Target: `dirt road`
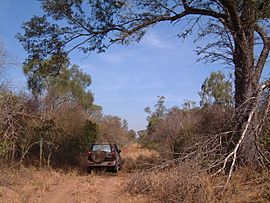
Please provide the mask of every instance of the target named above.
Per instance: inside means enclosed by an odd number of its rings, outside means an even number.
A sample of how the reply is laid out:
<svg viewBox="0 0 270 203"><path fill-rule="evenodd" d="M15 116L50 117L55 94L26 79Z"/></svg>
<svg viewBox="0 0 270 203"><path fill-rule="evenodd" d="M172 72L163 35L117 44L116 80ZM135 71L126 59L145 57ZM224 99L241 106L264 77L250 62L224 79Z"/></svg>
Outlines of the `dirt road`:
<svg viewBox="0 0 270 203"><path fill-rule="evenodd" d="M42 203L107 203L140 203L153 202L143 196L132 196L126 193L121 192L123 185L127 183L128 178L128 174L121 170L120 173L116 174L104 172L100 173L87 174L75 176L67 176L61 183L54 187L50 187L50 190L44 194L41 200ZM157 156L156 152L141 148L141 146L137 144L132 145L122 149L123 155L130 156L133 160L142 155L146 157Z"/></svg>
<svg viewBox="0 0 270 203"><path fill-rule="evenodd" d="M74 199L74 194L73 192L78 181L79 180L73 179L69 180L67 180L55 187L45 195L45 196L42 200L42 202L53 203L69 203L76 202L75 197Z"/></svg>
<svg viewBox="0 0 270 203"><path fill-rule="evenodd" d="M152 156L152 153L148 150L143 149L138 145L133 144L122 149L124 159L129 160L131 164L127 162L125 164L126 168L125 168L117 174L106 172L101 172L89 174L83 173L79 170L65 171L61 171L33 168L26 168L14 169L12 170L8 168L0 170L0 202L11 202L15 203L28 202L51 203L108 203L106 202L115 203L137 203L154 202L147 199L150 197L142 196L132 196L123 190L124 185L128 184L129 178L133 174L127 168L131 166L135 159L141 155L146 156Z"/></svg>
<svg viewBox="0 0 270 203"><path fill-rule="evenodd" d="M124 203L128 202L131 203L140 202L142 203L149 202L146 198L142 197L133 197L126 194L121 193L121 190L127 178L126 174L121 174L104 173L100 174L92 174L74 177L68 177L59 184L51 188L48 192L44 194L41 200L42 203L88 203Z"/></svg>

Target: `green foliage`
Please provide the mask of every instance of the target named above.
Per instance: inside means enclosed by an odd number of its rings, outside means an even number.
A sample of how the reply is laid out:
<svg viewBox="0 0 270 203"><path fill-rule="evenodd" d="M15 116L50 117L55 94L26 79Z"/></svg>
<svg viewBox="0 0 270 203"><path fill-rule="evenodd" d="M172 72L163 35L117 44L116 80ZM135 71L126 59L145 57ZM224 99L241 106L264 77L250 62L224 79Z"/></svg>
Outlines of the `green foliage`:
<svg viewBox="0 0 270 203"><path fill-rule="evenodd" d="M84 125L80 132L80 144L81 152L83 152L89 148L91 142L92 143L93 143L98 139L99 135L99 126L91 121L87 120Z"/></svg>
<svg viewBox="0 0 270 203"><path fill-rule="evenodd" d="M67 59L62 59L54 55L51 59L42 62L36 61L30 61L24 64L24 72L28 79L28 86L32 91L35 96L44 95L47 102L49 106L53 109L64 102L77 102L81 105L86 109L96 110L98 106L93 106L93 94L87 89L91 84L92 81L90 75L85 73L76 65L70 65Z"/></svg>
<svg viewBox="0 0 270 203"><path fill-rule="evenodd" d="M163 96L158 96L158 99L154 107L156 107L155 108L154 112L152 112L150 107L146 107L144 110L145 112L149 114L149 116L147 118L148 123L148 127L149 129L154 125L164 116L167 111L167 109L164 104L165 102L165 97Z"/></svg>
<svg viewBox="0 0 270 203"><path fill-rule="evenodd" d="M186 100L188 99L184 100L184 102L182 106L183 109L186 110L191 110L195 108L196 106L196 102L191 100Z"/></svg>
<svg viewBox="0 0 270 203"><path fill-rule="evenodd" d="M35 164L39 162L40 151L42 154L42 164L46 163L55 166L64 166L60 164L77 164L80 155L85 152L91 142L94 142L99 136L99 128L97 124L88 120L86 109L77 103L63 105L50 114L46 114L43 108L41 110L39 105L47 109L47 103L42 103L29 95L17 94L11 91L7 88L0 88L0 162L14 162L28 160L27 164ZM70 77L75 75L76 79L80 73L75 67ZM80 86L88 86L86 82L82 82ZM85 78L90 82L89 77Z"/></svg>
<svg viewBox="0 0 270 203"><path fill-rule="evenodd" d="M202 106L210 105L214 104L226 106L232 106L233 102L232 85L232 81L231 83L230 79L226 79L225 75L220 71L216 72L212 72L210 76L205 79L202 85L201 89L202 90L198 93L201 99L200 104Z"/></svg>
<svg viewBox="0 0 270 203"><path fill-rule="evenodd" d="M49 143L57 143L53 140L56 140L58 136L56 135L61 132L61 129L58 129L55 124L54 120L50 119L49 120L45 120L38 123L33 127L33 133L35 136L37 140L43 139L45 141ZM60 141L59 139L58 142Z"/></svg>
<svg viewBox="0 0 270 203"><path fill-rule="evenodd" d="M86 152L91 143L102 140L113 141L120 144L125 144L134 141L136 133L133 131L128 131L128 122L116 116L107 116L102 114L101 107L92 104L92 93L87 91L87 87L91 84L91 77L83 72L75 65L71 67L63 66L60 70L60 74L56 76L47 76L43 83L43 94L38 99L29 94L18 94L5 87L0 86L0 163L5 162L11 163L18 162L35 165L63 167L63 166L78 165L82 157L86 158Z"/></svg>
<svg viewBox="0 0 270 203"><path fill-rule="evenodd" d="M148 114L147 119L148 123L147 128L147 130L140 133L140 143L152 149L154 149L159 146L159 145L158 141L154 138L153 139L153 135L157 129L157 127L162 120L163 119L166 117L166 112L167 114L168 110L165 105L165 97L163 96L157 96L158 99L155 105L154 106L155 108L153 112L150 107L147 107L143 110Z"/></svg>
<svg viewBox="0 0 270 203"><path fill-rule="evenodd" d="M87 90L91 83L91 79L90 75L82 72L77 65L74 65L69 68L65 67L62 68L57 76L48 78L45 85L44 84L44 88L47 92L46 99L50 102L52 102L54 106L56 106L62 103L68 101L75 101L82 105L84 108L89 109L93 106L93 96L91 92Z"/></svg>
<svg viewBox="0 0 270 203"><path fill-rule="evenodd" d="M23 135L26 139L19 142L20 148L25 149L26 149L33 144L35 144L27 150L25 151L34 161L35 157L39 157L40 153L40 150L42 150L42 156L43 160L47 160L49 164L51 160L51 155L53 155L57 152L62 141L65 140L65 136L63 136L63 131L61 127L57 126L54 120L52 119L47 119L43 120L39 120L34 122L28 122L28 127L24 130L28 132ZM42 148L40 148L40 144L42 144Z"/></svg>
<svg viewBox="0 0 270 203"><path fill-rule="evenodd" d="M35 124L31 132L32 139L31 141L32 143L42 141L43 145L43 157L46 159L51 159L52 165L58 166L69 165L78 165L79 161L80 155L86 152L91 143L95 142L99 136L99 128L97 124L87 120L85 122L78 132L74 132L72 133L66 132L66 129L63 129L62 126L57 126L54 120L50 119ZM29 150L29 155L34 159L35 156L38 157L40 150L38 143Z"/></svg>
<svg viewBox="0 0 270 203"><path fill-rule="evenodd" d="M79 159L81 154L85 154L91 143L95 142L98 139L99 135L99 129L98 125L88 120L86 120L84 125L81 129L77 134L69 134L65 136L65 137L60 144L59 148L57 152L53 158L55 162L61 165L78 165L80 160Z"/></svg>
<svg viewBox="0 0 270 203"><path fill-rule="evenodd" d="M230 1L227 3L221 0L213 1L198 0L194 1L187 1L185 6L177 1L161 0L120 0L122 1L114 0L71 1L63 0L59 1L43 0L41 2L44 15L38 16L34 16L28 21L23 24L24 33L17 34L17 37L29 55L25 63L33 63L38 65L42 70L43 62L52 57L62 58L66 58L67 54L76 49L87 53L92 51L103 52L113 43L125 44L131 41L140 41L150 26L152 26L160 22L173 22L177 23L186 17L190 17L190 23L182 31L178 36L185 37L191 33L197 24L201 23L198 30L199 38L201 38L208 34L212 34L218 37L219 41L209 44L200 54L204 53L207 58L213 57L214 60L231 60L227 56L231 47L229 35L234 35L233 18L229 17L233 12L241 18L241 22L251 26L246 20L245 10L252 9L256 15L253 23L269 19L270 5L270 0L238 1ZM214 48L218 48L215 53L207 50ZM198 21L202 17L206 17L205 21ZM58 69L53 67L52 72Z"/></svg>
<svg viewBox="0 0 270 203"><path fill-rule="evenodd" d="M69 65L68 59L66 58L61 57L57 55L58 56L52 56L51 58L44 60L34 58L30 60L25 61L24 64L23 69L24 73L27 77L28 87L31 89L35 96L37 96L42 93L42 92L46 87L46 80L59 74L60 69L66 69Z"/></svg>

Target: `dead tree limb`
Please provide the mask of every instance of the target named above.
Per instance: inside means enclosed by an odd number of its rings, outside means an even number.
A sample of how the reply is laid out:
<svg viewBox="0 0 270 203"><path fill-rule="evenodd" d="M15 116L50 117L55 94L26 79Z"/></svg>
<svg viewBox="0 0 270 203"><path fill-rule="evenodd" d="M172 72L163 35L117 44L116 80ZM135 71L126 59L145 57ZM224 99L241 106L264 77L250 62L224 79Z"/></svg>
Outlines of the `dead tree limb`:
<svg viewBox="0 0 270 203"><path fill-rule="evenodd" d="M223 165L223 167L218 170L215 174L217 174L221 172L222 171L224 171L229 160L232 159L232 163L231 163L229 172L226 183L224 187L224 189L226 188L232 176L233 171L235 167L237 157L237 153L243 141L248 133L251 133L249 132L250 126L254 125L253 124L253 119L258 111L260 103L260 98L262 94L265 89L270 87L270 81L266 81L260 86L257 98L254 98L256 103L250 112L248 116L248 119L244 127L242 134L233 150L228 154L224 160ZM269 109L269 103L267 103L267 107L265 108ZM258 130L258 125L257 127L257 132L255 133L259 133ZM267 115L263 115L263 119L265 119L265 116ZM261 129L260 127L259 131Z"/></svg>

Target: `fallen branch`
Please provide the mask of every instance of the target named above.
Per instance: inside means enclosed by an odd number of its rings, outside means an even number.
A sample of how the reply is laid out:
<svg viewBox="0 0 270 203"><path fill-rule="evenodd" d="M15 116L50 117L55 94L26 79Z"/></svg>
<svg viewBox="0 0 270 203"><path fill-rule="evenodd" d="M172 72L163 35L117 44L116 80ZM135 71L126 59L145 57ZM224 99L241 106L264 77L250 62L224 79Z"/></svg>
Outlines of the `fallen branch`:
<svg viewBox="0 0 270 203"><path fill-rule="evenodd" d="M223 167L218 170L214 175L219 173L222 171L224 171L227 164L230 158L232 158L232 162L230 166L229 175L228 175L226 183L224 187L224 191L227 186L232 176L233 170L234 170L237 157L237 152L241 145L248 132L249 127L252 125L252 120L255 114L255 112L257 112L259 105L259 99L263 91L270 86L270 81L266 81L266 82L262 84L259 90L258 96L256 99L256 104L250 112L246 123L243 131L240 138L237 143L235 147L230 154L226 156L223 163Z"/></svg>

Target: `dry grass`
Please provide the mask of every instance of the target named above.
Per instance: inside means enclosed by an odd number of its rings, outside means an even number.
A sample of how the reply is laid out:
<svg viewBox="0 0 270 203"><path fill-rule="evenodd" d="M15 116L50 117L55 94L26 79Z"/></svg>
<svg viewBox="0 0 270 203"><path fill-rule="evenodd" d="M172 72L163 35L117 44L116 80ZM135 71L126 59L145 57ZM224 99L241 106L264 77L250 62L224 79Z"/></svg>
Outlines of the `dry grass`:
<svg viewBox="0 0 270 203"><path fill-rule="evenodd" d="M96 174L92 174L85 177L80 178L78 183L75 187L74 191L74 195L76 200L76 202L85 203L90 202L94 203L98 203L101 195L96 186L96 180L95 178Z"/></svg>
<svg viewBox="0 0 270 203"><path fill-rule="evenodd" d="M142 156L147 157L159 157L159 153L153 150L151 150L144 148L139 144L135 143L132 144L122 148L123 156L123 158L131 158L135 160L140 157Z"/></svg>
<svg viewBox="0 0 270 203"><path fill-rule="evenodd" d="M162 162L161 161L159 153L153 150L145 149L147 148L142 148L141 145L137 144L132 144L128 146L127 146L122 149L123 153L123 157L124 163L123 168L125 172L129 172L140 171L149 169L158 164Z"/></svg>
<svg viewBox="0 0 270 203"><path fill-rule="evenodd" d="M141 195L133 195L126 193L122 193L122 188L127 179L126 173L121 173L117 175L110 173L91 173L91 175L78 177L79 179L76 185L74 190L74 194L76 202L85 203L90 203L88 202L95 203L110 202L125 203L150 203L155 202L147 196Z"/></svg>
<svg viewBox="0 0 270 203"><path fill-rule="evenodd" d="M15 202L13 203L39 202L41 199L43 194L49 191L52 186L59 184L66 176L62 173L53 171L45 170L38 170L34 168L26 168L22 167L19 169L13 169L1 166L0 173L0 202Z"/></svg>
<svg viewBox="0 0 270 203"><path fill-rule="evenodd" d="M244 167L239 169L234 173L229 186L226 190L224 195L218 197L224 201L225 202L270 202L270 170L258 171L250 167ZM216 178L212 180L216 182L220 179ZM225 182L226 177L223 176L222 179Z"/></svg>
<svg viewBox="0 0 270 203"><path fill-rule="evenodd" d="M136 159L134 159L130 157L125 158L124 161L125 161L123 167L123 171L128 172L135 172L149 170L156 166L161 164L163 160L157 157L148 157L140 156Z"/></svg>
<svg viewBox="0 0 270 203"><path fill-rule="evenodd" d="M184 166L176 169L169 169L165 171L153 171L146 173L137 173L131 176L130 182L126 186L125 190L134 195L139 194L149 195L161 202L206 202L204 187L204 182L201 177L189 168Z"/></svg>
<svg viewBox="0 0 270 203"><path fill-rule="evenodd" d="M146 173L141 173L131 174L130 180L123 189L133 195L147 195L160 202L270 202L270 175L269 171L257 172L250 168L242 168L236 171L227 189L223 193L223 187L226 181L227 176L216 176L212 178L207 173L199 173L197 169L186 165L181 165L181 166L165 170L166 171L153 171Z"/></svg>
<svg viewBox="0 0 270 203"><path fill-rule="evenodd" d="M142 149L139 145L132 145L123 149L124 160L126 160L125 169L118 174L100 172L89 174L84 174L80 171L60 172L61 171L40 170L33 168L27 168L13 169L1 167L0 172L0 202L40 202L53 191L57 191L61 185L65 184L72 180L72 196L76 202L106 202L104 198L112 200L111 202L135 203L140 202L144 203L149 202L214 202L270 202L270 170L257 171L250 167L243 167L235 171L229 185L223 193L223 188L227 178L226 174L212 177L208 174L204 172L199 172L194 163L182 163L179 165L170 166L165 169L145 170L151 168L157 164L159 157L156 152ZM132 171L136 169L142 169L142 172L126 173L126 171Z"/></svg>

